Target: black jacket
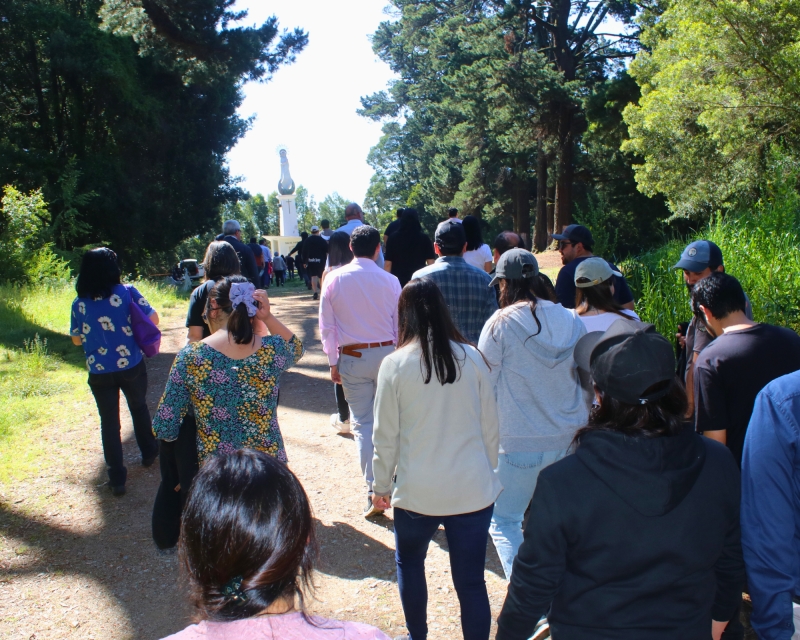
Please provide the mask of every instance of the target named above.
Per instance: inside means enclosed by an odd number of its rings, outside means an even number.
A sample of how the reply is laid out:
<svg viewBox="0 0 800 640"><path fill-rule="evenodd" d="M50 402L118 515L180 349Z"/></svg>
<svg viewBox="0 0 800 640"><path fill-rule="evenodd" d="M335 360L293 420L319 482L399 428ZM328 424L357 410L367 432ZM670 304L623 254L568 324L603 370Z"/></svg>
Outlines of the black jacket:
<svg viewBox="0 0 800 640"><path fill-rule="evenodd" d="M228 235L222 239L232 245L239 257L240 263L241 274L247 278L258 288L260 287L258 268L255 261L255 258L250 248L235 237Z"/></svg>
<svg viewBox="0 0 800 640"><path fill-rule="evenodd" d="M539 476L524 539L514 563L508 594L498 621L497 640L524 640L530 637L537 621L547 613L553 637L559 640L709 640L712 620L728 621L740 599L744 576L739 527L740 474L728 448L686 429L675 437L629 438L617 433L597 431L585 435L577 452L543 470Z"/></svg>

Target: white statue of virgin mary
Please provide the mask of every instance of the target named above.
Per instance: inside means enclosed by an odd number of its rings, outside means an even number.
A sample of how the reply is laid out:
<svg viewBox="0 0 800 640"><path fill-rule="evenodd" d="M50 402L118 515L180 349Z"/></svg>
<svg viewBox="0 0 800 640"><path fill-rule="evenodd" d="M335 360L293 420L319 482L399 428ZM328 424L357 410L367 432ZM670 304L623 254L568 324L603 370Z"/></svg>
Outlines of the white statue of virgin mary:
<svg viewBox="0 0 800 640"><path fill-rule="evenodd" d="M292 195L295 191L295 184L290 174L289 165L286 149L280 149L279 153L281 165L281 176L278 186L278 190L281 195Z"/></svg>

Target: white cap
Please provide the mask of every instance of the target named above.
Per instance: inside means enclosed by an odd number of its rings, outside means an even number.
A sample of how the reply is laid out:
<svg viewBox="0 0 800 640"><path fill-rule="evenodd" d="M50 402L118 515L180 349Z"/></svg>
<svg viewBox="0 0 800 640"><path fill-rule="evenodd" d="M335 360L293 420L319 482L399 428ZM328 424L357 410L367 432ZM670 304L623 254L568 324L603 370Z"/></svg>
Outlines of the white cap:
<svg viewBox="0 0 800 640"><path fill-rule="evenodd" d="M319 227L315 225L311 227L311 232L314 232L319 231Z"/></svg>

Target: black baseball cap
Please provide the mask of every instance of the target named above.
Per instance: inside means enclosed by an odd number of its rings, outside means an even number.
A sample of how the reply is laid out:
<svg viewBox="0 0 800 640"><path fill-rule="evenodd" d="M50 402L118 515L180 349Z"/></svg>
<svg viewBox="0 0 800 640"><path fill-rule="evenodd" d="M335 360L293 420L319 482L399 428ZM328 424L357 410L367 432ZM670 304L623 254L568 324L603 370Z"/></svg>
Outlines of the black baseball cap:
<svg viewBox="0 0 800 640"><path fill-rule="evenodd" d="M460 251L464 246L467 241L465 232L460 221L446 220L438 225L435 234L435 243L441 249L448 251Z"/></svg>
<svg viewBox="0 0 800 640"><path fill-rule="evenodd" d="M659 383L672 380L675 375L675 356L670 342L656 331L653 325L619 318L604 332L591 332L582 337L576 345L573 357L580 368L591 373L594 383L601 391L622 402L629 404L643 404L661 398L669 392L669 384L645 396L645 391Z"/></svg>
<svg viewBox="0 0 800 640"><path fill-rule="evenodd" d="M587 250L593 246L594 242L592 235L589 229L581 225L574 224L566 227L561 234L552 234L552 238L561 241L565 240L574 243L582 243Z"/></svg>

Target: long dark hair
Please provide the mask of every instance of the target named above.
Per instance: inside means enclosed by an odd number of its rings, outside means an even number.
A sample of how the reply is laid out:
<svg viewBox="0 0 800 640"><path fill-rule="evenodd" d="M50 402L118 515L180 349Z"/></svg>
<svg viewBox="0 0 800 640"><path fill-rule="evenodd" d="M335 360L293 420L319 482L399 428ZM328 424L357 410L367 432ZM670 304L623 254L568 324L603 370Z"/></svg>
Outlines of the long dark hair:
<svg viewBox="0 0 800 640"><path fill-rule="evenodd" d="M335 267L350 263L353 259L353 253L350 247L350 235L343 231L336 231L329 237L329 263L330 267Z"/></svg>
<svg viewBox="0 0 800 640"><path fill-rule="evenodd" d="M402 290L398 305L398 323L399 327L398 348L402 347L415 341L419 341L422 352L421 363L425 385L429 383L434 370L441 385L455 382L460 374L460 365L453 351L452 341L463 344L468 342L460 333L453 322L447 305L437 285L430 278L420 278L409 281Z"/></svg>
<svg viewBox="0 0 800 640"><path fill-rule="evenodd" d="M532 278L506 279L500 279L500 288L499 305L502 310L512 305L522 302L527 302L530 310L537 325L537 332L528 337L533 337L542 332L542 325L536 314L537 300L537 296L534 289L543 286L537 276ZM499 321L503 314L499 314L496 318L492 327Z"/></svg>
<svg viewBox="0 0 800 640"><path fill-rule="evenodd" d="M545 273L541 272L532 280L531 289L537 298L555 303L559 301L558 300L554 285L549 277Z"/></svg>
<svg viewBox="0 0 800 640"><path fill-rule="evenodd" d="M90 250L83 255L79 274L76 280L76 291L79 298L107 298L111 296L113 287L121 283L121 273L115 252L110 249L104 247Z"/></svg>
<svg viewBox="0 0 800 640"><path fill-rule="evenodd" d="M254 340L255 336L252 324L252 319L248 316L246 307L244 303L239 304L233 309L230 299L230 291L232 283L245 283L250 282L246 277L239 275L225 277L219 280L209 293L206 304L206 314L212 310L211 301L216 302L216 307L229 315L226 328L237 344L251 344Z"/></svg>
<svg viewBox="0 0 800 640"><path fill-rule="evenodd" d="M479 249L484 243L482 237L480 222L475 216L468 215L463 218L462 223L466 235L467 243L467 251Z"/></svg>
<svg viewBox="0 0 800 640"><path fill-rule="evenodd" d="M403 210L398 227L397 233L402 236L416 236L423 232L419 219L418 212L412 208L407 208Z"/></svg>
<svg viewBox="0 0 800 640"><path fill-rule="evenodd" d="M612 289L614 276L605 281L590 287L576 287L576 299L575 308L580 316L593 309L598 311L605 312L614 313L625 319L630 319L632 318L623 312L623 308L613 297Z"/></svg>
<svg viewBox="0 0 800 640"><path fill-rule="evenodd" d="M226 241L214 241L208 245L203 262L206 280L216 280L226 276L240 274L241 270L240 260L235 250L231 244Z"/></svg>
<svg viewBox="0 0 800 640"><path fill-rule="evenodd" d="M606 395L601 396L600 405L595 407L590 414L587 426L577 430L573 440L573 446L579 446L581 438L592 431L615 431L633 437L648 437L652 438L677 435L684 427L684 419L688 405L687 396L682 384L675 377L671 380L659 383L643 392L641 396L646 396L659 390L659 388L669 387L668 393L660 398L645 404L628 404Z"/></svg>
<svg viewBox="0 0 800 640"><path fill-rule="evenodd" d="M193 602L203 619L224 621L248 618L259 614L280 599L298 600L302 611L304 591L313 589L311 578L317 557L317 552L312 515L308 499L299 481L286 465L266 453L243 449L230 454L212 457L195 477L183 516L179 546L181 563L188 576ZM225 586L238 584L240 578L242 584L232 593L226 593Z"/></svg>

